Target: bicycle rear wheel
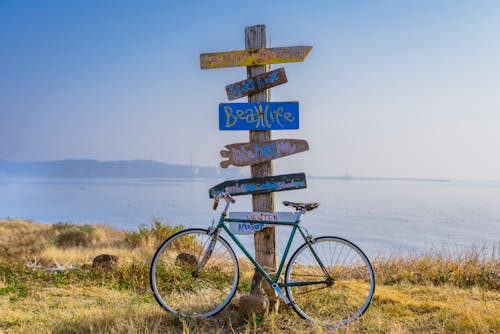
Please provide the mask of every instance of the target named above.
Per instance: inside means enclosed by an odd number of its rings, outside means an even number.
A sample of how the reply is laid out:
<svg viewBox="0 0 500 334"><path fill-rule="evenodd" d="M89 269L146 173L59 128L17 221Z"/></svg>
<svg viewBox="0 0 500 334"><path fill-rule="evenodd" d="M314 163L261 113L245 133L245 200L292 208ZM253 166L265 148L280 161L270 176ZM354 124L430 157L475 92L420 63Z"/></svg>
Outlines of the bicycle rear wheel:
<svg viewBox="0 0 500 334"><path fill-rule="evenodd" d="M239 279L239 269L236 255L230 246L222 237L218 236L213 251L199 272L194 273L200 262L205 256L213 236L208 234L206 229L189 229L178 232L166 240L158 249L153 258L150 271L150 283L156 299L162 307L173 314L185 317L207 317L218 313L230 302L236 291Z"/></svg>
<svg viewBox="0 0 500 334"><path fill-rule="evenodd" d="M338 326L346 324L360 316L365 312L369 305L375 289L375 281L373 269L366 255L355 245L351 242L341 238L328 236L313 239L312 247L333 280L328 281L325 273L314 256L309 245L305 243L297 249L290 259L285 274L285 283L287 296L291 300L293 308L302 317L311 321L324 325Z"/></svg>

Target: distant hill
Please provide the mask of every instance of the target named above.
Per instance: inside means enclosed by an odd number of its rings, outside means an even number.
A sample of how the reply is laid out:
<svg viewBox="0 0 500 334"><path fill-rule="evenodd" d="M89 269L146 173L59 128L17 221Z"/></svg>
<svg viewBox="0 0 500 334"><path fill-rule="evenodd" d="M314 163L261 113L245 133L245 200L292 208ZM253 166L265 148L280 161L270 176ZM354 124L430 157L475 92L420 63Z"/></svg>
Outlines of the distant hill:
<svg viewBox="0 0 500 334"><path fill-rule="evenodd" d="M183 165L172 165L156 161L144 160L116 161L101 161L86 159L68 159L70 160L26 162L16 162L4 160L0 160L0 175L15 176L63 177L108 177L131 178L143 177L160 178L197 178L238 177L238 169L228 169L221 173L220 169L216 167L207 167Z"/></svg>

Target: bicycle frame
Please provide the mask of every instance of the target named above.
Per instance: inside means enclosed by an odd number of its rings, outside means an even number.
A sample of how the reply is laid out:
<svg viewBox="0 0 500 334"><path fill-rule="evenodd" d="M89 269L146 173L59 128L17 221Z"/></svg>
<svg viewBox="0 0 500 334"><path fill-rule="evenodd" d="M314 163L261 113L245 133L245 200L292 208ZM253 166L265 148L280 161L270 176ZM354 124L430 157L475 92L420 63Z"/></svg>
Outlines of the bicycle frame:
<svg viewBox="0 0 500 334"><path fill-rule="evenodd" d="M291 307L303 318L316 323L321 326L338 326L346 324L356 319L366 311L373 297L375 286L375 276L371 263L361 249L349 240L333 236L325 236L313 237L306 228L300 225L302 215L319 206L318 202L302 203L284 201L284 205L295 208L295 212L228 212L231 203L236 202L227 191L215 195L213 208L215 211L221 198L227 202L218 219L214 219L208 229L198 228L185 229L170 236L160 245L152 259L149 278L155 298L164 309L177 316L197 318L215 315L226 307L237 292L241 274L238 258L242 261L243 255L254 265L257 282L252 281L254 291L263 280L270 284L276 295L281 297L287 307ZM291 228L283 253L271 269L260 264L240 240L240 235L252 231L260 230L267 226L286 226ZM234 253L235 246L242 251ZM295 249L296 241L302 244ZM229 237L222 236L224 230ZM311 303L311 301L321 301L321 303ZM294 250L290 253L293 242ZM346 301L339 304L339 300Z"/></svg>
<svg viewBox="0 0 500 334"><path fill-rule="evenodd" d="M284 287L299 286L315 284L326 284L330 285L333 281L321 260L312 246L314 242L312 236L306 234L300 226L300 218L304 212L296 211L296 218L294 222L286 221L278 221L260 220L227 218L229 202L227 202L224 210L221 214L218 224L212 228L211 233L218 234L222 228L235 243L238 247L253 264L264 278L284 300L287 305L290 303L289 299L284 295L280 288ZM256 260L239 240L237 236L230 230L226 223L232 222L245 223L254 223L278 226L290 226L292 229L274 278L271 278L265 270ZM326 276L324 281L305 281L289 283L278 282L284 267L286 259L297 230L307 244L312 254Z"/></svg>

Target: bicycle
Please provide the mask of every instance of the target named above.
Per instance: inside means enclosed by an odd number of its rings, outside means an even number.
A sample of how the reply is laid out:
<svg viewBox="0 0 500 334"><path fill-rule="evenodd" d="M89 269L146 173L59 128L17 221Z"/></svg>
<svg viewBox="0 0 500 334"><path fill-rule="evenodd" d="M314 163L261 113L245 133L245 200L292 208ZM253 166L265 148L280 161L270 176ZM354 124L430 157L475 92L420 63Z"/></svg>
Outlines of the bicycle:
<svg viewBox="0 0 500 334"><path fill-rule="evenodd" d="M236 202L227 192L214 197L214 211L220 199L224 199L226 204L218 222L207 229L192 228L181 231L171 236L160 245L153 257L150 272L150 283L156 299L163 308L172 314L183 317L207 317L217 314L229 304L237 289L240 275L238 259L230 244L219 235L223 229L242 252L283 300L286 305L291 307L303 318L324 325L340 326L346 324L362 315L368 308L375 289L375 278L371 263L361 249L347 239L331 236L313 237L300 223L301 215L318 207L320 203L306 203L282 202L286 206L294 207L295 212L289 212L293 219L273 220L232 218L228 210L231 203ZM227 223L245 223L293 227L276 271L271 275L257 262L231 230ZM292 243L297 230L305 242L296 249L288 261L282 282L280 278Z"/></svg>

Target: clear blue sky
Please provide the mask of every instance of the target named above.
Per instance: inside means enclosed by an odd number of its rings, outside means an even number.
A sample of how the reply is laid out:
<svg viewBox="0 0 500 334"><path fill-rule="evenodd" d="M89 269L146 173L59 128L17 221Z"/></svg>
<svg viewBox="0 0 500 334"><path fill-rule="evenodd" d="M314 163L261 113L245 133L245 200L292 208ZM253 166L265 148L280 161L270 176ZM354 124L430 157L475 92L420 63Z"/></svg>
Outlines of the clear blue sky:
<svg viewBox="0 0 500 334"><path fill-rule="evenodd" d="M314 49L303 63L284 64L289 82L272 90L273 101L299 101L301 117L300 131L273 131L273 138L295 138L308 140L311 151L275 161L275 173L300 172L316 175L341 175L347 172L354 176L433 177L459 179L500 179L500 2L496 1L251 1L42 1L0 0L0 159L22 161L88 158L103 160L151 159L167 162L215 166L221 160L218 153L224 145L248 140L248 132L218 131L218 103L227 101L224 87L247 76L244 68L199 70L199 53L244 49L244 27L256 24L265 24L273 46L312 45Z"/></svg>

